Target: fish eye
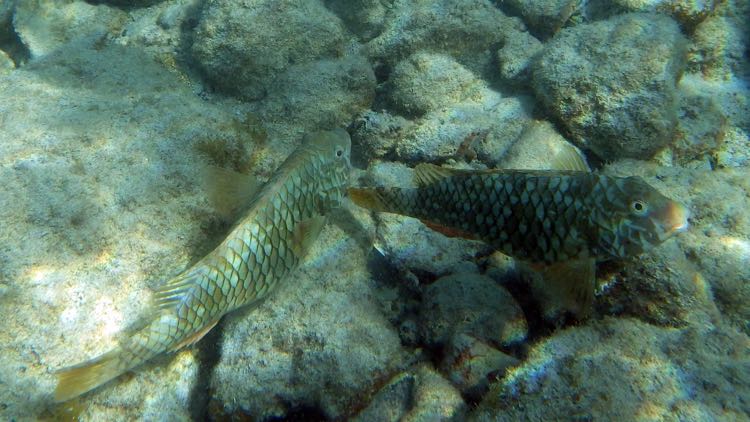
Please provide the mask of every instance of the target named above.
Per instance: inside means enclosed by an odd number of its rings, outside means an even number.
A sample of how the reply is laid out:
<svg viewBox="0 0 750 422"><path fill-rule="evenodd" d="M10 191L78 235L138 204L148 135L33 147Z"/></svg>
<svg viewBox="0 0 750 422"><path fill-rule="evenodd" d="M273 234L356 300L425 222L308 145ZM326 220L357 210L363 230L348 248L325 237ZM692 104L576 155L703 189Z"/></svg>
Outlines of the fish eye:
<svg viewBox="0 0 750 422"><path fill-rule="evenodd" d="M343 150L341 149L337 149L336 151L336 155L337 157L341 157L343 154Z"/></svg>
<svg viewBox="0 0 750 422"><path fill-rule="evenodd" d="M648 208L645 202L641 200L636 200L631 203L631 210L635 213L639 215L642 215L646 213Z"/></svg>

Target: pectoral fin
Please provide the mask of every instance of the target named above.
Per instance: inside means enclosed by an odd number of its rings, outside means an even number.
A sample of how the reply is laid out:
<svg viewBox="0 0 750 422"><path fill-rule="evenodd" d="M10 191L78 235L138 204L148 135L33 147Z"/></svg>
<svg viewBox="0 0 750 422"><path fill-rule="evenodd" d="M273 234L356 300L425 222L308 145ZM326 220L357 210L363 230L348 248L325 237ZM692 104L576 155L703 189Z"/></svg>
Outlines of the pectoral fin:
<svg viewBox="0 0 750 422"><path fill-rule="evenodd" d="M229 220L234 220L241 210L245 209L259 189L261 185L255 177L230 170L214 166L205 166L202 170L201 176L203 188L207 192L210 201L217 211L225 218Z"/></svg>
<svg viewBox="0 0 750 422"><path fill-rule="evenodd" d="M304 258L306 256L315 240L317 239L324 226L326 221L326 216L318 215L309 219L302 221L296 225L293 232L292 249L296 256L300 259Z"/></svg>
<svg viewBox="0 0 750 422"><path fill-rule="evenodd" d="M585 317L589 315L592 309L594 297L596 279L595 274L596 268L594 259L588 258L551 265L543 268L539 271L543 278L547 286L549 286L555 296L559 297L562 304L568 309L580 317Z"/></svg>

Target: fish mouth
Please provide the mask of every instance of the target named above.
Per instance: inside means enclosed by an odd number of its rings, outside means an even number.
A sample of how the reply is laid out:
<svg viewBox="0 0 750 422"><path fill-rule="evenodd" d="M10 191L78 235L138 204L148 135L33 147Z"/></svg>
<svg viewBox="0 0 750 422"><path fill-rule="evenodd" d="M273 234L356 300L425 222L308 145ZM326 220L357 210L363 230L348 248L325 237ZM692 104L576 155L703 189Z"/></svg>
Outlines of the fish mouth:
<svg viewBox="0 0 750 422"><path fill-rule="evenodd" d="M673 202L668 204L664 211L664 219L666 230L666 236L670 236L676 233L683 232L687 230L689 226L688 220L690 213L686 207L679 203Z"/></svg>

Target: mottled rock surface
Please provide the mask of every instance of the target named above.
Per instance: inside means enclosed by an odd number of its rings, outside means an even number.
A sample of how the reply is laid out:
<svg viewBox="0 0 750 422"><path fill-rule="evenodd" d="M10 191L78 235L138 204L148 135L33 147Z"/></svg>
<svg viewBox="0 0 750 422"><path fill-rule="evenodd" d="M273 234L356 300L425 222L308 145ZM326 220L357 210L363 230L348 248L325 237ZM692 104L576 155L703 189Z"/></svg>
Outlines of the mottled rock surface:
<svg viewBox="0 0 750 422"><path fill-rule="evenodd" d="M675 22L664 16L641 14L630 14L615 17L609 20L577 26L563 30L545 46L532 67L533 88L540 102L570 133L578 143L606 159L621 157L641 158L650 156L673 140L676 122L677 98L676 83L683 69L686 43Z"/></svg>
<svg viewBox="0 0 750 422"><path fill-rule="evenodd" d="M586 420L627 420L676 418L687 420L745 419L749 411L750 363L747 353L750 341L746 335L725 327L687 328L682 330L655 327L636 320L607 318L581 327L569 328L534 346L524 364L512 370L505 379L495 384L468 420L478 421L544 420L551 414Z"/></svg>
<svg viewBox="0 0 750 422"><path fill-rule="evenodd" d="M264 98L271 92L267 85L290 68L323 59L332 59L344 53L347 36L347 31L338 17L332 13L318 0L283 0L221 1L213 0L206 3L194 36L193 54L208 79L225 92L252 100Z"/></svg>

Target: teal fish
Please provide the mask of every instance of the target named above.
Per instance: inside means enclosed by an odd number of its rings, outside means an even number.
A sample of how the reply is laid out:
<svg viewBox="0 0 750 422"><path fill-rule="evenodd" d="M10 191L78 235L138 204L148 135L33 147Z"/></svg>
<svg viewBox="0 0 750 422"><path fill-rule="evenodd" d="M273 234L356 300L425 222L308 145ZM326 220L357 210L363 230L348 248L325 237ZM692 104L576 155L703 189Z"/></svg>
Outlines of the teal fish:
<svg viewBox="0 0 750 422"><path fill-rule="evenodd" d="M376 211L400 214L420 219L429 227L447 235L476 239L486 242L505 254L530 264L543 272L546 279L575 297L585 308L593 298L595 262L634 256L653 248L688 226L688 212L684 206L664 196L639 177L614 177L583 171L561 170L457 170L438 167L430 164L420 164L415 168L416 188L377 187L373 188L349 188L349 196L356 205Z"/></svg>
<svg viewBox="0 0 750 422"><path fill-rule="evenodd" d="M296 268L323 227L328 211L340 205L349 182L351 141L344 129L307 135L301 146L286 160L272 177L252 199L249 205L226 239L204 258L172 279L157 291L155 309L145 325L121 339L117 348L80 364L57 371L58 384L54 394L56 401L65 401L95 388L162 353L176 351L199 340L227 313L240 307L260 301L272 291Z"/></svg>

